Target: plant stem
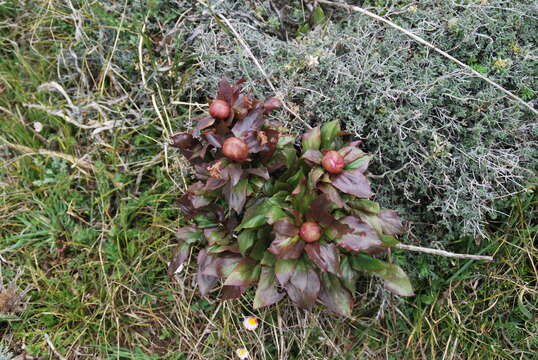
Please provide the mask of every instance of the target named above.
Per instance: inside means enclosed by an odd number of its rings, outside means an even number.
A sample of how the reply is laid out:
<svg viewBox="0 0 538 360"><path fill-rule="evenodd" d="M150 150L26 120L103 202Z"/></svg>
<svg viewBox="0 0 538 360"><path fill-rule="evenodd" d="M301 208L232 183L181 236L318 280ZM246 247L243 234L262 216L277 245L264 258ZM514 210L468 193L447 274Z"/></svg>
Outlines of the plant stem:
<svg viewBox="0 0 538 360"><path fill-rule="evenodd" d="M399 244L394 247L401 249L410 251L421 252L440 256L456 258L469 259L475 260L494 261L493 257L488 256L465 254L454 253L442 250L435 249L403 244Z"/></svg>

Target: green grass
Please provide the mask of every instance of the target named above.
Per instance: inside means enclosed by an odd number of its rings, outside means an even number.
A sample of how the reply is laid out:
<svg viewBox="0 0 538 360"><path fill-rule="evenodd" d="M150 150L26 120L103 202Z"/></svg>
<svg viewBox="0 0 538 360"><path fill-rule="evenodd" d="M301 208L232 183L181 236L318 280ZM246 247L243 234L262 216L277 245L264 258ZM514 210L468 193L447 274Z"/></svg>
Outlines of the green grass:
<svg viewBox="0 0 538 360"><path fill-rule="evenodd" d="M489 239L478 240L460 236L442 246L457 252L494 254L495 261L488 264L394 251L391 259L406 268L416 287L417 297L402 300L387 293L376 280L362 278L352 319L335 318L318 307L311 312L298 311L287 301L267 309L252 312L252 291L239 300L221 303L199 297L194 283L195 253L189 266L171 280L165 272L173 250L175 229L183 223L175 201L182 192L188 172L178 154L163 147L168 131L182 127L196 106L176 106L170 100L188 101L196 90L185 85L199 65L196 56L187 52L160 53L155 40L161 26L176 21L183 11L175 7L164 15L153 1L148 8L135 3L123 14L123 3L110 1L113 11L96 2L79 1L82 37L77 39L76 17L66 1L43 6L42 2L0 1L0 261L4 284L21 272L17 287L31 289L25 311L15 312L15 318L0 317L1 343L14 353L53 359L60 355L69 359L232 359L236 348L246 346L256 359L531 359L538 350L537 217L538 195L531 191L508 198L497 206L508 215L489 222ZM53 81L60 83L84 115L71 114L75 120L93 125L116 120L118 127L92 136L93 129L82 129L60 118L26 104L41 104L47 109L70 110L64 97L56 92L36 91L41 84ZM262 325L254 332L246 332L241 323L245 314L260 317ZM175 67L170 75L158 71L159 61L171 58ZM70 157L46 156L20 149L19 145L36 150L45 149ZM142 39L145 68L139 67L138 46ZM71 159L85 159L94 170L85 169ZM43 124L42 132L33 131L35 121ZM175 40L181 43L189 36L180 32ZM103 111L82 107L93 102ZM69 48L78 58L69 58ZM146 18L148 26L141 33Z"/></svg>

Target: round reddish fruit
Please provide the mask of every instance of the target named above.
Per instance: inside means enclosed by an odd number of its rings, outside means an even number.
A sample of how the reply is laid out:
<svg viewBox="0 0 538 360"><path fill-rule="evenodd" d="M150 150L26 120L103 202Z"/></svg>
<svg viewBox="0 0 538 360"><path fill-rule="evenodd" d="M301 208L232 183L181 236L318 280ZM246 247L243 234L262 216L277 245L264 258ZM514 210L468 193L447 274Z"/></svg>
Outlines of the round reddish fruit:
<svg viewBox="0 0 538 360"><path fill-rule="evenodd" d="M212 101L209 107L209 114L214 118L223 119L227 118L230 114L231 109L229 104L226 101L217 99L217 100Z"/></svg>
<svg viewBox="0 0 538 360"><path fill-rule="evenodd" d="M314 242L319 240L321 236L322 232L321 228L317 223L313 222L304 222L300 228L299 232L301 239L305 241L306 242Z"/></svg>
<svg viewBox="0 0 538 360"><path fill-rule="evenodd" d="M322 164L324 169L330 173L335 174L339 174L344 170L345 164L343 156L336 151L332 150L326 152L322 160Z"/></svg>
<svg viewBox="0 0 538 360"><path fill-rule="evenodd" d="M248 147L246 143L242 140L238 138L234 137L230 137L224 141L222 148L222 152L226 157L235 162L242 162L246 160L248 156Z"/></svg>

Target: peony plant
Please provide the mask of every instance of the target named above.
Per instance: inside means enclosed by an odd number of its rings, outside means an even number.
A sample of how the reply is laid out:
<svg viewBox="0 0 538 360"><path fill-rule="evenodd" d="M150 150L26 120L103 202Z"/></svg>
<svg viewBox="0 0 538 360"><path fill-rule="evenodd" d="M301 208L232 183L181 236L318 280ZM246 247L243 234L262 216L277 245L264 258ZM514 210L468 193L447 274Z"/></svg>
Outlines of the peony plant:
<svg viewBox="0 0 538 360"><path fill-rule="evenodd" d="M299 143L280 126L268 122L265 116L281 105L275 97L261 101L241 92L241 80L233 85L222 79L216 99L209 104L209 115L196 118L193 130L173 135L171 141L193 166L195 180L179 201L181 212L188 223L176 232L180 247L168 267L171 275L186 261L192 249L198 249L197 284L202 295L206 296L213 291L223 300L238 297L255 284L254 308L273 305L286 295L301 308L312 308L318 301L334 313L350 316L357 279L362 272L382 278L387 289L401 296L412 296L413 292L409 279L399 266L382 261L372 256L398 244L395 236L405 231L402 222L395 211L381 208L372 198L373 194L366 173L371 157L359 148L360 141L345 142L349 134L342 131L337 120L309 129Z"/></svg>

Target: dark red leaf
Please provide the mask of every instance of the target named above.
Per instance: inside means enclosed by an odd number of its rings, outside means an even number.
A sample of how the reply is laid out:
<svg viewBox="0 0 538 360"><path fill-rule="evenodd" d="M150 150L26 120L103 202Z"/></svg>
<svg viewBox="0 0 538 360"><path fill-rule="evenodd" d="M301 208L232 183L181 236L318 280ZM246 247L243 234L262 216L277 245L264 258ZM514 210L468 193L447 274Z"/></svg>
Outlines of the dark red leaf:
<svg viewBox="0 0 538 360"><path fill-rule="evenodd" d="M247 116L243 119L237 122L232 129L233 134L238 138L242 138L246 136L250 132L259 130L263 124L264 120L263 112L263 108L258 108L249 112Z"/></svg>
<svg viewBox="0 0 538 360"><path fill-rule="evenodd" d="M269 180L270 178L267 168L263 167L258 167L260 168L251 168L246 170L247 173L260 177L266 180Z"/></svg>
<svg viewBox="0 0 538 360"><path fill-rule="evenodd" d="M342 199L338 191L330 184L329 184L324 183L319 186L318 187L319 190L323 192L326 197L339 208L347 208L347 206Z"/></svg>
<svg viewBox="0 0 538 360"><path fill-rule="evenodd" d="M240 164L232 163L223 168L221 172L221 174L222 178L230 182L232 186L236 186L239 182L244 172Z"/></svg>
<svg viewBox="0 0 538 360"><path fill-rule="evenodd" d="M341 191L358 197L365 198L369 198L374 194L371 190L369 182L367 179L360 170L346 171L336 176L332 181L332 185Z"/></svg>
<svg viewBox="0 0 538 360"><path fill-rule="evenodd" d="M378 216L379 220L383 233L390 235L400 234L403 233L404 229L402 222L396 211L392 210L382 210Z"/></svg>
<svg viewBox="0 0 538 360"><path fill-rule="evenodd" d="M308 163L313 164L320 165L322 161L323 155L319 150L311 149L309 150L308 150L303 154L301 158L306 160Z"/></svg>
<svg viewBox="0 0 538 360"><path fill-rule="evenodd" d="M247 287L237 286L231 286L223 285L222 290L220 298L223 300L228 300L237 298L241 296L243 292L247 289Z"/></svg>
<svg viewBox="0 0 538 360"><path fill-rule="evenodd" d="M222 79L219 83L218 93L217 95L217 99L223 100L227 102L231 105L235 102L239 94L240 89L230 85L230 84L226 79Z"/></svg>
<svg viewBox="0 0 538 360"><path fill-rule="evenodd" d="M216 148L221 148L224 141L223 137L217 134L213 131L211 131L204 133L203 136L210 144Z"/></svg>
<svg viewBox="0 0 538 360"><path fill-rule="evenodd" d="M340 264L338 250L334 244L320 244L318 241L313 243L309 243L305 245L305 250L309 258L321 268L322 270L330 272L336 275L340 275Z"/></svg>
<svg viewBox="0 0 538 360"><path fill-rule="evenodd" d="M274 110L275 109L279 108L281 105L279 98L273 97L266 100L263 105L265 115L266 114L267 114Z"/></svg>
<svg viewBox="0 0 538 360"><path fill-rule="evenodd" d="M235 210L237 214L240 214L246 201L247 190L248 184L248 180L243 178L237 185L232 187L230 182L226 187L223 192L224 196L228 203L231 209Z"/></svg>
<svg viewBox="0 0 538 360"><path fill-rule="evenodd" d="M341 315L350 316L353 304L353 297L343 286L339 278L328 273L324 273L321 277L321 289L319 293L319 300L330 310Z"/></svg>
<svg viewBox="0 0 538 360"><path fill-rule="evenodd" d="M208 179L205 186L205 190L212 191L220 188L226 184L226 180L225 180L218 178L214 178L212 177Z"/></svg>
<svg viewBox="0 0 538 360"><path fill-rule="evenodd" d="M276 282L274 269L271 267L266 267L262 267L260 278L258 284L257 290L255 295L253 307L256 309L274 304L281 300L284 296L284 294L278 292Z"/></svg>
<svg viewBox="0 0 538 360"><path fill-rule="evenodd" d="M289 281L285 286L287 292L292 301L302 308L309 308L314 305L320 290L320 282L319 277L315 270L307 266L303 263L299 263Z"/></svg>
<svg viewBox="0 0 538 360"><path fill-rule="evenodd" d="M195 127L195 129L193 133L196 137L200 136L201 130L211 127L214 124L215 120L213 117L209 116L205 116L200 118L194 119L192 120L196 120Z"/></svg>
<svg viewBox="0 0 538 360"><path fill-rule="evenodd" d="M299 238L299 236L290 237L277 234L275 238L268 249L272 253L279 259L295 259L299 258L302 253L304 246L304 241Z"/></svg>
<svg viewBox="0 0 538 360"><path fill-rule="evenodd" d="M305 215L307 220L315 222L325 227L330 226L336 219L331 215L330 211L330 207L331 203L325 195L320 195L312 202L308 210Z"/></svg>
<svg viewBox="0 0 538 360"><path fill-rule="evenodd" d="M293 237L297 235L299 230L298 228L290 218L286 217L280 219L275 222L274 221L273 228L274 232L282 236Z"/></svg>

